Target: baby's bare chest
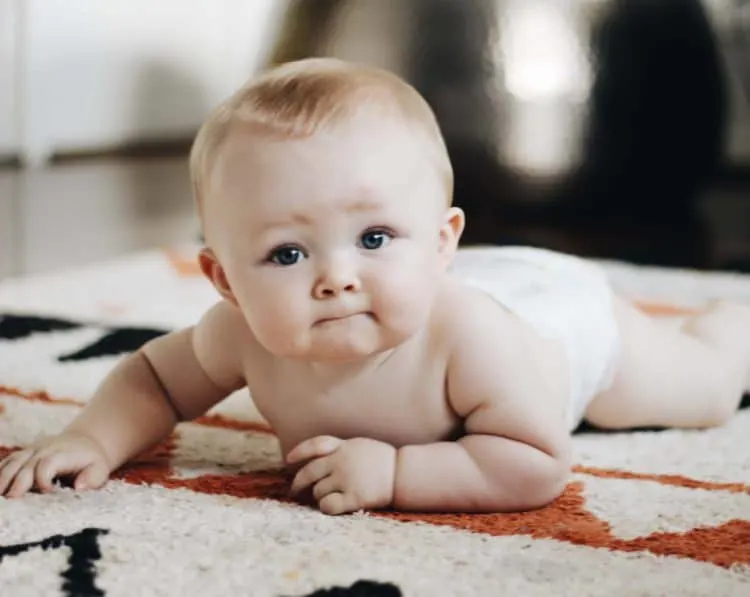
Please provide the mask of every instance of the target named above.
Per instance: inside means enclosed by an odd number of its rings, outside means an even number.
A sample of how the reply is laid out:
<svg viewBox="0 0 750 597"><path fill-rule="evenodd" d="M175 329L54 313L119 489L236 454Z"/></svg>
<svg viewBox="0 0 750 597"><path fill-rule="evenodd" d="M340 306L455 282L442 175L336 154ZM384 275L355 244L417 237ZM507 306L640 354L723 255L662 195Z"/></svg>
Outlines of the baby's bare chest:
<svg viewBox="0 0 750 597"><path fill-rule="evenodd" d="M324 386L302 377L284 379L252 393L258 409L276 431L284 453L306 439L320 435L330 435L341 438L367 437L399 446L407 444L434 442L452 437L459 430L460 422L450 407L445 391L445 370L439 367L413 368L393 367L343 383Z"/></svg>

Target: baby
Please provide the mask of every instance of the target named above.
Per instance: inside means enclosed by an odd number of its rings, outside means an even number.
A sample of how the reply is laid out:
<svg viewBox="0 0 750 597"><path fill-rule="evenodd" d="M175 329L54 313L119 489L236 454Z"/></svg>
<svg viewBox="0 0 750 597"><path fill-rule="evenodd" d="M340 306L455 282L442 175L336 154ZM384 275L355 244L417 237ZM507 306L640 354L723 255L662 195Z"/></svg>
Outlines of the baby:
<svg viewBox="0 0 750 597"><path fill-rule="evenodd" d="M57 477L70 477L76 490L100 488L111 472L168 435L178 422L194 419L240 388L248 387L259 411L276 431L284 458L295 474L290 492L311 494L321 511L335 515L365 509L477 512L521 511L541 507L555 499L567 484L571 465L571 431L584 419L602 428L621 429L643 426L707 427L725 423L733 414L750 381L750 307L717 301L678 330L653 320L611 292L603 273L591 262L550 251L518 247L500 248L492 281L457 276L450 268L464 225L464 214L452 204L452 171L439 127L428 105L412 87L388 72L329 59L309 59L276 67L254 79L215 110L199 132L190 158L194 192L206 242L198 262L222 299L194 326L157 338L119 361L80 414L61 434L9 455L0 465L0 495L19 497L33 488L52 492Z"/></svg>

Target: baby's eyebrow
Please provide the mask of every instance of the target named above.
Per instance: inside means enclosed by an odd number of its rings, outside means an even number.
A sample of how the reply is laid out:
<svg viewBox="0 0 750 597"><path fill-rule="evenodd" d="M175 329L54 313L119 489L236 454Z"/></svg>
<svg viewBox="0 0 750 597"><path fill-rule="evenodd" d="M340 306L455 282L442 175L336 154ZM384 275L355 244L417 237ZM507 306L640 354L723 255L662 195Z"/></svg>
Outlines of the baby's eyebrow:
<svg viewBox="0 0 750 597"><path fill-rule="evenodd" d="M313 219L306 215L301 213L292 213L285 217L264 222L262 226L262 231L264 231L276 228L288 227L297 224L308 225L312 224Z"/></svg>
<svg viewBox="0 0 750 597"><path fill-rule="evenodd" d="M303 213L295 212L284 216L284 217L268 221L263 223L262 230L264 231L276 228L288 227L294 225L312 225L315 219ZM351 212L371 212L381 209L381 203L373 198L358 198L344 203L340 206L344 211Z"/></svg>
<svg viewBox="0 0 750 597"><path fill-rule="evenodd" d="M380 202L372 198L359 198L348 202L343 205L344 210L348 211L357 212L375 211L381 207Z"/></svg>

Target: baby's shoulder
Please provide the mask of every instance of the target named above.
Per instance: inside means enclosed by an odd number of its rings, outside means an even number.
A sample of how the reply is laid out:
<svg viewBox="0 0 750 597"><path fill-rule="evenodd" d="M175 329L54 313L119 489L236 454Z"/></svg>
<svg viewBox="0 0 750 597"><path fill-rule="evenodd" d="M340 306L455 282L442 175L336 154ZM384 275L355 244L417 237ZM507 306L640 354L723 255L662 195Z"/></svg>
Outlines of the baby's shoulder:
<svg viewBox="0 0 750 597"><path fill-rule="evenodd" d="M467 284L458 279L450 278L438 294L433 317L435 329L439 331L446 344L454 350L461 350L469 346L486 343L489 338L496 349L498 343L512 345L525 330L515 316L489 294L478 288Z"/></svg>
<svg viewBox="0 0 750 597"><path fill-rule="evenodd" d="M221 300L208 309L199 320L195 327L205 339L215 343L231 344L247 340L252 334L239 309L225 300Z"/></svg>
<svg viewBox="0 0 750 597"><path fill-rule="evenodd" d="M214 359L220 359L235 363L242 370L242 363L247 360L248 355L258 356L261 347L239 308L224 299L210 307L195 326L194 333L194 343L199 351L205 353L212 353Z"/></svg>
<svg viewBox="0 0 750 597"><path fill-rule="evenodd" d="M529 325L481 289L457 281L443 299L439 314L449 347L447 360L446 385L451 404L459 415L465 416L483 404L501 405L510 420L535 417L530 412L539 412L550 405L561 403L564 384L564 357L559 346L536 333Z"/></svg>

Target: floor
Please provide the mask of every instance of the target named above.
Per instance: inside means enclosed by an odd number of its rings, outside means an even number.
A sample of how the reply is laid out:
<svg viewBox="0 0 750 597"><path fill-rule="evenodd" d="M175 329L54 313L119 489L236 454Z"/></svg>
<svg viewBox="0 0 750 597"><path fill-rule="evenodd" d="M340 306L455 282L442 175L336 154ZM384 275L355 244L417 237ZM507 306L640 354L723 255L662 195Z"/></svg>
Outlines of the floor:
<svg viewBox="0 0 750 597"><path fill-rule="evenodd" d="M185 156L157 158L97 159L30 170L0 169L0 277L36 273L81 265L143 248L171 245L196 239L198 228L194 215Z"/></svg>
<svg viewBox="0 0 750 597"><path fill-rule="evenodd" d="M145 248L164 246L195 240L198 236L198 226L194 215L185 154L169 157L96 157L64 163L41 169L20 170L9 167L0 169L0 279L13 275L24 275L77 266ZM732 268L750 271L750 188L711 197L705 204L705 212L712 231L715 262L723 269Z"/></svg>

